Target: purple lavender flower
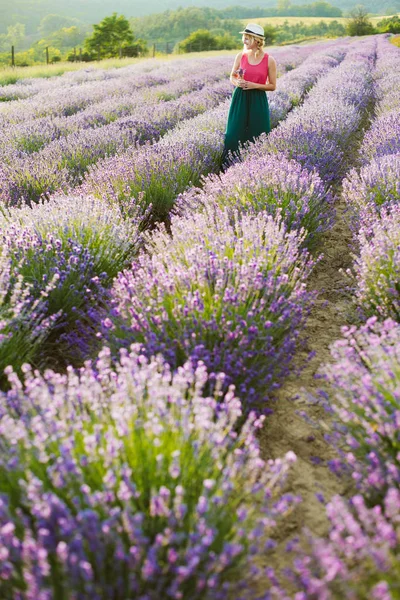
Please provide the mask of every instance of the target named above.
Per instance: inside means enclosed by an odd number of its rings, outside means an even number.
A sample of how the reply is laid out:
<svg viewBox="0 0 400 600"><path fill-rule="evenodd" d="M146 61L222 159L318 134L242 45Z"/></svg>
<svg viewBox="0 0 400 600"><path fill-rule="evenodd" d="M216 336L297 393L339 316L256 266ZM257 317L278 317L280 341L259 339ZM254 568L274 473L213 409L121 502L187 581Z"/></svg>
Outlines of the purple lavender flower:
<svg viewBox="0 0 400 600"><path fill-rule="evenodd" d="M225 386L233 381L247 406L271 392L290 370L290 364L314 295L306 290L305 283L314 263L306 252L300 249L305 234L293 232L287 233L282 223L263 212L256 215L238 215L209 204L202 212L183 218L174 217L171 226L172 238L163 230L149 238L148 251L141 254L130 270L120 274L113 288L113 309L109 318L114 322L114 328L104 327L104 335L114 348L139 343L148 357L161 352L174 369L189 358L193 364L203 360L210 372L222 371L226 374Z"/></svg>
<svg viewBox="0 0 400 600"><path fill-rule="evenodd" d="M160 358L149 361L137 352L123 353L115 371L111 369L110 352L105 348L92 368L89 364L77 374L70 367L63 376L48 371L44 377L28 368L22 383L9 368L10 392L3 395L0 408L1 468L8 480L7 491L0 499L0 592L2 597L17 597L25 591L28 598L53 598L56 593L74 594L83 598L125 598L134 596L154 600L161 598L208 598L210 588L214 597L226 599L250 570L250 548L258 554L263 552L263 533L271 534L276 521L296 500L283 497L280 486L295 457L291 452L285 458L265 463L261 458L255 431L263 422L253 414L243 423L240 403L231 389L225 396L206 397L202 393L208 378L204 365L199 364L195 370L188 362L174 374ZM179 475L171 476L170 465L180 464ZM243 424L239 432L236 426L241 418Z"/></svg>
<svg viewBox="0 0 400 600"><path fill-rule="evenodd" d="M314 172L309 172L294 160L288 160L284 155L258 156L249 155L245 161L234 165L218 176L210 176L203 181L202 189L193 189L181 196L178 203L180 210L201 210L202 205L216 203L231 210L234 214L237 210L244 214L265 211L274 216L279 214L289 229L306 230L305 242L309 247L316 243L318 236L332 226L334 215L332 205L333 201L331 194L327 192L321 178Z"/></svg>

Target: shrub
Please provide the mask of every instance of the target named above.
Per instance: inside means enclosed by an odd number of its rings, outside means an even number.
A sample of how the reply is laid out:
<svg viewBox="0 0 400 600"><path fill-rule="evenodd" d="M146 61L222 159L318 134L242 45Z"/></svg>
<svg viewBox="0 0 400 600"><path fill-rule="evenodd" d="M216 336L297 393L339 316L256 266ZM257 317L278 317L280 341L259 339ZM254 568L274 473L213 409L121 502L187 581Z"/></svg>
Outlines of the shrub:
<svg viewBox="0 0 400 600"><path fill-rule="evenodd" d="M196 52L214 50L218 49L219 45L218 37L211 34L208 30L204 29L200 29L193 32L186 38L179 43L179 51L184 52Z"/></svg>
<svg viewBox="0 0 400 600"><path fill-rule="evenodd" d="M250 153L245 161L234 165L221 175L211 175L204 180L202 189L195 189L182 195L181 201L184 206L193 210L199 210L203 204L216 202L219 206L243 213L255 213L263 211L274 216L280 214L288 229L305 229L305 243L309 248L316 243L319 235L332 225L334 216L331 197L317 173L305 170L295 160L289 160L282 154L275 155L255 156Z"/></svg>
<svg viewBox="0 0 400 600"><path fill-rule="evenodd" d="M57 281L47 296L47 315L61 314L55 329L42 348L43 353L49 359L56 359L67 365L69 360L76 362L78 358L86 357L100 322L100 316L107 297L107 289L118 272L128 265L138 251L139 239L135 222L125 221L117 208L108 206L98 200L86 197L56 197L33 208L13 209L6 214L1 230L4 246L12 257L13 268L31 287L31 294L39 300L45 292L48 284L56 275ZM75 347L71 348L71 341L75 342Z"/></svg>
<svg viewBox="0 0 400 600"><path fill-rule="evenodd" d="M326 400L326 407L338 417L338 427L333 439L341 451L344 467L350 469L353 477L363 494L375 502L383 498L387 487L396 487L400 489L400 445L398 433L400 418L400 399L399 395L400 367L400 325L389 319L380 324L374 316L358 329L354 326L343 330L344 338L336 342L332 348L332 363L324 367L322 372L329 385L329 394Z"/></svg>
<svg viewBox="0 0 400 600"><path fill-rule="evenodd" d="M350 203L352 207L359 215L372 209L376 220L376 214L384 207L391 203L399 203L400 199L400 152L396 154L383 156L374 160L362 167L359 173L356 169L352 169L343 181L343 197L347 203Z"/></svg>
<svg viewBox="0 0 400 600"><path fill-rule="evenodd" d="M364 136L362 159L364 164L372 160L385 155L400 153L400 115L399 110L395 108L393 111L384 114L373 122L371 127Z"/></svg>
<svg viewBox="0 0 400 600"><path fill-rule="evenodd" d="M154 600L161 598L225 599L234 591L236 599L255 597L250 589L243 591L243 582L256 576L253 561L260 555L277 518L288 510L295 499L281 494L279 486L295 456L291 452L282 460L264 462L261 458L255 433L263 420L251 415L239 433L233 433L241 414L240 403L230 390L226 396L206 397L201 394L208 377L202 364L195 370L187 364L175 374L159 358L148 361L138 353L123 354L115 372L111 369L109 354L105 348L93 368L88 365L77 374L70 368L65 376L49 372L43 377L27 368L23 382L9 370L11 391L0 400L0 427L2 438L0 469L1 497L0 501L1 557L0 593L3 598L31 597L56 598L71 596L103 600L132 598Z"/></svg>
<svg viewBox="0 0 400 600"><path fill-rule="evenodd" d="M5 384L4 369L11 364L17 372L26 361L36 363L41 345L49 335L52 327L60 315L55 313L50 318L46 318L48 311L48 306L46 298L53 290L56 283L55 279L43 283L41 296L37 298L32 292L32 285L26 282L19 271L23 269L23 265L19 264L13 269L11 258L6 248L2 248L0 259L0 385Z"/></svg>
<svg viewBox="0 0 400 600"><path fill-rule="evenodd" d="M304 286L313 264L307 253L299 249L305 235L294 232L287 233L281 222L264 213L239 216L211 205L200 213L186 218L173 218L171 227L172 239L163 229L148 242L151 253L142 253L130 270L120 274L113 288L113 312L104 322L105 334L113 349L139 342L148 357L161 352L174 370L190 358L195 365L199 359L204 361L210 373L225 372L227 385L233 382L247 405L268 395L288 372L313 296Z"/></svg>
<svg viewBox="0 0 400 600"><path fill-rule="evenodd" d="M341 598L348 600L397 600L400 565L400 540L398 523L400 519L400 492L396 489L390 489L385 498L384 507L367 508L361 495L353 496L348 504L341 496L335 496L327 506L327 513L330 523L330 530L328 538L322 539L308 535L309 547L299 549L293 569L287 570L285 574L291 588L295 587L298 591L294 597L297 600L334 600ZM289 600L286 593L273 577L272 598Z"/></svg>
<svg viewBox="0 0 400 600"><path fill-rule="evenodd" d="M365 227L361 228L358 238L360 249L360 255L355 257L353 271L353 277L356 285L355 294L355 300L366 316L378 315L383 318L390 317L400 322L400 209L398 205L393 205L390 210L382 208L379 220L372 224L367 219Z"/></svg>
<svg viewBox="0 0 400 600"><path fill-rule="evenodd" d="M363 5L359 5L350 10L347 26L347 33L351 36L361 36L374 34L375 30L373 25L370 21L366 10Z"/></svg>
<svg viewBox="0 0 400 600"><path fill-rule="evenodd" d="M223 146L223 133L220 127L221 123L226 117L226 110L223 106L218 108L183 123L174 130L163 137L158 143L135 148L117 157L100 161L96 167L89 169L85 179L80 189L84 194L89 194L113 203L117 203L125 210L134 203L144 216L151 205L151 215L144 219L143 227L147 227L151 222L166 220L177 196L191 185L199 185L201 177L217 169L221 161Z"/></svg>

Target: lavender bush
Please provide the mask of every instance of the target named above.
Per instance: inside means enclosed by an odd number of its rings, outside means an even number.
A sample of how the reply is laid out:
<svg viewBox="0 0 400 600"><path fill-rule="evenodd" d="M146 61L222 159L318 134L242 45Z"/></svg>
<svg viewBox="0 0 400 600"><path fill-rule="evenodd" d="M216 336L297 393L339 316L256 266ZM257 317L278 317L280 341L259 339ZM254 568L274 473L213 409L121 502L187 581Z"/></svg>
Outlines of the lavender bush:
<svg viewBox="0 0 400 600"><path fill-rule="evenodd" d="M24 362L36 363L40 347L45 340L60 315L55 313L49 318L47 317L48 307L46 298L53 291L55 284L55 279L43 284L41 297L35 298L31 284L24 281L23 276L12 268L12 261L5 247L3 248L0 258L0 384L4 384L4 369L11 363L18 372Z"/></svg>
<svg viewBox="0 0 400 600"><path fill-rule="evenodd" d="M327 190L317 173L308 171L295 161L287 159L283 154L259 156L249 155L246 161L234 165L221 175L211 175L203 181L202 189L193 189L182 195L178 202L184 210L199 210L204 205L212 203L246 214L264 211L274 216L280 214L288 229L304 229L306 233L304 243L309 247L315 245L320 234L326 231L332 225L334 217L331 194Z"/></svg>
<svg viewBox="0 0 400 600"><path fill-rule="evenodd" d="M372 126L365 136L363 143L363 162L366 163L374 159L386 155L400 153L400 116L397 108L394 111L387 113L373 122Z"/></svg>
<svg viewBox="0 0 400 600"><path fill-rule="evenodd" d="M125 220L117 208L105 205L101 201L86 197L59 197L33 208L13 209L5 214L0 229L4 247L12 258L12 273L30 284L30 293L39 300L45 293L47 300L47 315L59 314L57 326L42 348L43 355L59 360L64 364L86 356L99 324L112 280L135 256L139 247L140 239L135 221ZM51 291L47 290L48 282L57 278ZM35 328L34 318L30 327Z"/></svg>
<svg viewBox="0 0 400 600"><path fill-rule="evenodd" d="M135 351L123 353L115 371L111 368L109 352L105 348L92 368L89 364L77 374L70 368L65 376L48 371L43 377L26 366L22 383L9 368L10 392L2 397L0 412L1 449L0 454L0 482L2 490L0 501L0 593L3 598L31 600L70 597L95 600L136 598L140 600L177 599L226 599L233 590L236 598L248 599L256 596L242 584L258 574L252 563L274 529L276 519L290 508L294 498L281 495L280 486L295 455L291 452L283 459L265 463L261 458L255 435L263 420L251 414L238 434L234 432L241 415L240 403L231 389L225 396L205 397L201 392L207 382L206 368L200 363L195 370L187 363L174 374L160 358L149 361Z"/></svg>
<svg viewBox="0 0 400 600"><path fill-rule="evenodd" d="M326 505L331 527L328 539L315 538L310 533L308 551L298 549L299 555L294 562L294 568L286 572L286 578L298 592L289 596L274 577L270 598L282 600L334 600L341 597L347 600L399 600L400 558L400 537L399 532L400 510L400 491L391 487L386 494L383 507L367 508L363 497L359 495L352 497L349 503L337 495Z"/></svg>
<svg viewBox="0 0 400 600"><path fill-rule="evenodd" d="M358 213L362 213L367 209L373 208L375 212L379 212L381 207L391 203L398 203L400 199L400 152L396 154L384 156L372 161L366 165L358 172L356 169L352 169L343 181L343 196Z"/></svg>
<svg viewBox="0 0 400 600"><path fill-rule="evenodd" d="M399 284L400 278L400 259L399 255L400 243L400 207L394 204L390 209L382 208L379 220L366 219L365 224L360 230L358 237L360 251L359 255L355 255L352 271L348 271L355 284L355 301L366 316L378 315L383 318L391 317L397 321L400 321L400 307L399 300L400 288Z"/></svg>
<svg viewBox="0 0 400 600"><path fill-rule="evenodd" d="M104 322L105 335L113 349L139 342L147 357L161 353L174 369L189 359L195 364L201 359L210 373L225 372L227 385L233 382L247 406L269 395L288 372L314 295L306 290L306 281L314 263L306 252L300 250L305 233L287 233L282 223L263 212L257 215L240 215L209 205L201 213L183 218L173 218L171 228L172 238L162 229L149 240L148 253L141 254L130 270L119 274L113 289L113 312Z"/></svg>
<svg viewBox="0 0 400 600"><path fill-rule="evenodd" d="M382 495L389 486L400 487L400 443L398 433L400 417L399 375L400 355L400 326L389 318L380 324L375 317L371 317L359 330L354 327L344 329L344 339L337 341L332 348L333 363L324 367L323 373L330 386L332 397L327 405L345 427L340 427L334 437L336 443L341 441L345 443L347 451L342 450L344 465L350 466L354 478L364 495L376 498Z"/></svg>

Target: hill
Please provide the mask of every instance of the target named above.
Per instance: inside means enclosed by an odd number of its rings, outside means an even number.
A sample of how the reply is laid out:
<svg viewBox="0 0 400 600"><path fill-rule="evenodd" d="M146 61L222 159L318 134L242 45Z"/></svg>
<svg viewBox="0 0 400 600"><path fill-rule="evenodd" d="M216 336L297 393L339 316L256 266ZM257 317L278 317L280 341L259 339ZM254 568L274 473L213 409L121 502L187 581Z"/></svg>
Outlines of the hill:
<svg viewBox="0 0 400 600"><path fill-rule="evenodd" d="M0 0L0 34L6 32L8 26L18 22L25 24L27 35L36 33L42 18L49 14L54 14L75 18L85 24L91 24L99 22L102 18L115 12L121 13L128 17L137 17L179 8L191 6L207 6L215 8L225 8L232 5L232 0L149 0L145 3L135 0L67 0L4 0ZM400 12L400 0L382 0L377 10L376 0L363 0L363 4L370 12L384 14ZM345 11L357 4L357 0L331 0L330 4L340 8ZM267 8L276 7L276 0L263 0L262 7ZM291 4L304 4L305 0L293 0ZM259 0L254 0L254 7L260 4Z"/></svg>

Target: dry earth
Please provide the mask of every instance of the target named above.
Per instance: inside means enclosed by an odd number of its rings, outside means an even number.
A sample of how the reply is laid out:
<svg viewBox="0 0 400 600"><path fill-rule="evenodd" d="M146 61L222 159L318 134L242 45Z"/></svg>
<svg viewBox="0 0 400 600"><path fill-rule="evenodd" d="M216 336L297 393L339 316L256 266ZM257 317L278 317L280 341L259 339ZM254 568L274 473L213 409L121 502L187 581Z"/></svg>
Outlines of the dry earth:
<svg viewBox="0 0 400 600"><path fill-rule="evenodd" d="M336 207L337 217L335 226L325 236L320 249L324 256L317 266L310 281L310 288L318 291L319 295L308 321L306 329L307 343L306 352L314 351L315 355L299 375L289 378L277 394L272 406L273 413L267 418L260 437L263 459L282 457L289 450L296 452L297 460L287 481L286 491L302 496L302 501L279 526L276 549L265 557L265 565L272 566L278 571L289 564L292 559L285 550L287 542L294 537L304 538L302 531L305 526L317 535L323 535L329 530L324 505L316 498L316 493L322 493L327 502L334 494L348 494L351 490L351 482L339 478L330 471L326 462L337 455L324 439L322 430L314 427L297 413L304 410L312 420L329 426L329 416L321 406L310 403L308 399L309 394L316 394L322 385L321 380L314 378L320 366L330 359L329 345L341 336L341 327L352 320L353 310L350 293L346 290L348 282L340 269L347 269L351 264L351 235L347 220L346 207L342 199L338 199Z"/></svg>

